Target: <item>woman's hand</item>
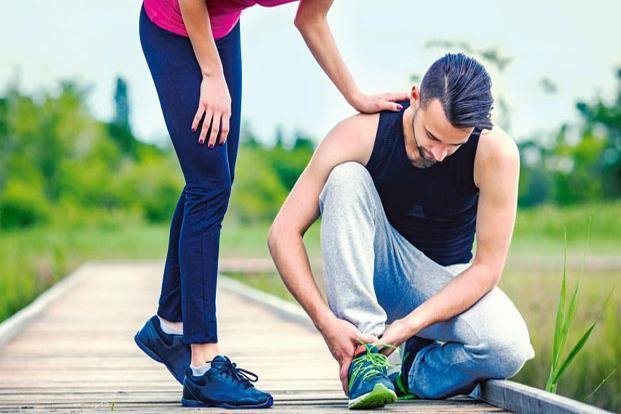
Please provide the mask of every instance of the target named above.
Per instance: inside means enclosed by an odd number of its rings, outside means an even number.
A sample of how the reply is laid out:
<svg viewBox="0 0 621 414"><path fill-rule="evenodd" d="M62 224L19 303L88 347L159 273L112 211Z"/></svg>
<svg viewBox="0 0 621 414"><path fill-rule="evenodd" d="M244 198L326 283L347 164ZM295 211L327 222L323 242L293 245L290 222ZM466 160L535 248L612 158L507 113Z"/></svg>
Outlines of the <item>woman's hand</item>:
<svg viewBox="0 0 621 414"><path fill-rule="evenodd" d="M348 99L349 103L357 110L362 113L376 113L385 110L399 111L403 109L402 105L396 102L400 101L409 100L409 93L386 93L375 95L367 95L362 93L358 93L350 99Z"/></svg>
<svg viewBox="0 0 621 414"><path fill-rule="evenodd" d="M212 76L204 76L200 88L200 97L197 111L192 123L192 131L196 131L202 118L202 128L199 136L198 143L203 144L209 132L208 147L212 148L216 143L223 144L226 142L229 130L229 122L231 115L231 100L228 88L223 74L219 74Z"/></svg>

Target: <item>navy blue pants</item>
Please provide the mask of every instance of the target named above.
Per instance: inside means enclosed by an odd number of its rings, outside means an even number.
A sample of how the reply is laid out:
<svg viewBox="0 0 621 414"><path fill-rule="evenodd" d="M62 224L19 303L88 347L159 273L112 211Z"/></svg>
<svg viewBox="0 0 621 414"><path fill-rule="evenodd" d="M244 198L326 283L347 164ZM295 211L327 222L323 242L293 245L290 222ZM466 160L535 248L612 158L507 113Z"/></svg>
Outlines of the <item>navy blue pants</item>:
<svg viewBox="0 0 621 414"><path fill-rule="evenodd" d="M185 179L185 185L182 191L171 222L169 243L158 310L156 314L167 320L177 322L184 321L184 342L188 344L217 342L216 293L220 230L222 221L228 206L239 140L241 97L241 57L239 24L226 37L215 40L232 101L229 135L226 144L208 148L207 144L198 144L198 137L202 126L192 133L191 125L198 106L202 75L189 38L176 35L157 26L150 21L143 8L140 14L139 32L142 48L155 85L166 124Z"/></svg>

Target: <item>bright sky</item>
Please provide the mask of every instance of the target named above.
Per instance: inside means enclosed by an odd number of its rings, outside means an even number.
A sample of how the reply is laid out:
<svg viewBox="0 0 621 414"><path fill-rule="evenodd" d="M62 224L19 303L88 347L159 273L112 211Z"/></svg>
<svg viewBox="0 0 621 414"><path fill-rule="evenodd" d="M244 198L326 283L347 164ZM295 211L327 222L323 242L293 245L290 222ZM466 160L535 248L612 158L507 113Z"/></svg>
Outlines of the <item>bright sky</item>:
<svg viewBox="0 0 621 414"><path fill-rule="evenodd" d="M500 1L484 0L427 2L406 0L379 1L365 0L336 0L329 15L330 24L341 51L361 88L366 92L407 91L410 87L409 75L421 73L446 50L426 48L426 43L434 38L467 41L475 48L496 48L514 60L502 76L492 72L496 93L502 93L511 104L513 119L511 131L518 140L538 130L554 128L563 122L577 119L574 104L577 99L591 99L599 94L610 97L616 85L615 68L621 67L621 3L617 0L545 0ZM93 86L89 105L96 116L106 120L112 116L114 79L118 74L129 82L133 126L139 136L148 140L162 140L166 132L154 87L140 48L137 26L140 0L113 0L93 2L70 0L39 1L20 0L3 3L0 7L3 23L0 27L0 88L17 75L24 90L55 87L60 79L79 79ZM353 112L314 61L292 23L297 3L270 9L255 7L246 11L242 18L242 41L244 72L243 116L262 137L272 137L276 125L281 125L288 134L299 128L320 140L337 121ZM542 77L551 78L559 89L555 95L545 95L539 84Z"/></svg>

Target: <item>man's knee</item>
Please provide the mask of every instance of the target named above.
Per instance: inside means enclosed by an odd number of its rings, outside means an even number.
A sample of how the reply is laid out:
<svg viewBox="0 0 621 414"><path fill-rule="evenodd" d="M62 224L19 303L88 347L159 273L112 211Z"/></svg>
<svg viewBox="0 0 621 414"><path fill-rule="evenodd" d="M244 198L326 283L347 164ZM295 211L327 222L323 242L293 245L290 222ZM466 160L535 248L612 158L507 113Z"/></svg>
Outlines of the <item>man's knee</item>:
<svg viewBox="0 0 621 414"><path fill-rule="evenodd" d="M533 358L535 354L528 335L528 333L518 335L504 336L501 334L495 337L489 337L480 349L483 350L477 354L481 357L485 366L486 377L491 378L509 378L518 373L527 361Z"/></svg>
<svg viewBox="0 0 621 414"><path fill-rule="evenodd" d="M364 166L356 162L346 162L333 168L328 178L320 195L320 200L322 205L327 202L335 202L342 203L343 201L355 199L365 193L365 189L373 186L373 182L369 173Z"/></svg>

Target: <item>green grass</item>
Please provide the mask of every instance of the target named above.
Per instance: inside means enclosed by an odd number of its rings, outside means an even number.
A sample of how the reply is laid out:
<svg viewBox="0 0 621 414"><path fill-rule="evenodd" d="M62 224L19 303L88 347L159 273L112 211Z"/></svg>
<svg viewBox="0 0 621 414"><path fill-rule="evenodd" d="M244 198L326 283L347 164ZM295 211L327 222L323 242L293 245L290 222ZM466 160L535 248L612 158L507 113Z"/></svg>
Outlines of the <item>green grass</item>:
<svg viewBox="0 0 621 414"><path fill-rule="evenodd" d="M621 300L614 292L603 315L583 349L563 374L558 384L557 392L616 412L621 411L621 375L618 371L610 377L594 395L587 397L613 369L621 363ZM541 388L545 387L549 372L554 339L555 315L563 268L552 270L529 270L508 268L503 277L500 286L505 291L525 317L536 353L536 358L528 362L514 380ZM591 270L587 269L580 278L580 293L577 299L577 309L569 335L568 343L573 345L597 317L608 294L613 286L621 284L621 272L617 270ZM574 285L580 272L580 267L569 267L569 284Z"/></svg>
<svg viewBox="0 0 621 414"><path fill-rule="evenodd" d="M32 301L37 295L87 260L120 259L143 259L160 257L165 253L167 237L165 228L161 226L140 226L131 225L124 227L95 226L70 229L56 228L40 228L16 232L4 232L0 234L0 321L4 320L16 311Z"/></svg>

